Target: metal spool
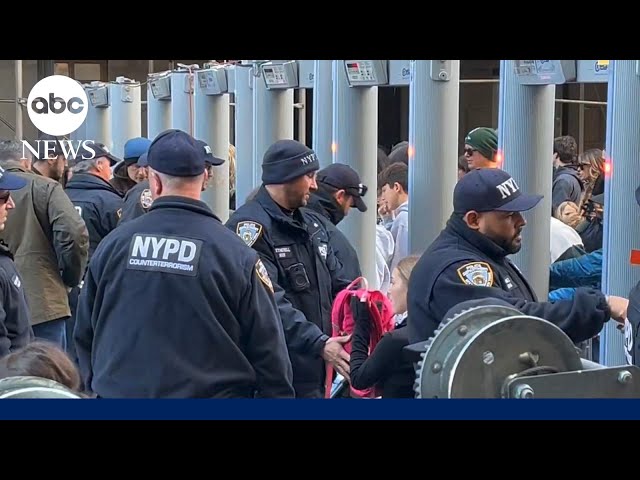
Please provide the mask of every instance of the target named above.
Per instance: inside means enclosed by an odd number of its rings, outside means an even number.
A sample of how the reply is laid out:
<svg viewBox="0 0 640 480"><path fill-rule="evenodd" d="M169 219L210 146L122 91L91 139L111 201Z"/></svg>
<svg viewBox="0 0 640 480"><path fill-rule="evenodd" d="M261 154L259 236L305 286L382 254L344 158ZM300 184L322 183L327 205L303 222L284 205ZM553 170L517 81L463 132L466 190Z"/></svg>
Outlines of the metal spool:
<svg viewBox="0 0 640 480"><path fill-rule="evenodd" d="M521 375L549 374L579 370L583 365L574 344L560 328L545 320L524 315L514 308L499 306L481 306L471 308L443 321L427 344L427 349L418 365L415 389L417 398L498 398L506 396L507 383L512 379ZM526 392L521 396L526 397Z"/></svg>

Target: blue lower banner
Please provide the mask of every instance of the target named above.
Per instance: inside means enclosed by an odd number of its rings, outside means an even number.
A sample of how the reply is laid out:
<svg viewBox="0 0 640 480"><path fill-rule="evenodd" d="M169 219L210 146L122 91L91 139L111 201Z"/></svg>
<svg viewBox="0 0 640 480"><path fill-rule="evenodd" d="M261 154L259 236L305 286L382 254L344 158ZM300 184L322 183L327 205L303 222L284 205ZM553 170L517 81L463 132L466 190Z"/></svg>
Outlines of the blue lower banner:
<svg viewBox="0 0 640 480"><path fill-rule="evenodd" d="M365 400L343 399L243 399L239 400L177 399L140 400L132 399L85 399L79 400L57 399L51 400L27 399L23 400L3 400L0 409L0 420L49 420L296 420L613 420L640 419L640 399L601 400L587 399L565 400L540 399L524 400L490 399L390 399Z"/></svg>

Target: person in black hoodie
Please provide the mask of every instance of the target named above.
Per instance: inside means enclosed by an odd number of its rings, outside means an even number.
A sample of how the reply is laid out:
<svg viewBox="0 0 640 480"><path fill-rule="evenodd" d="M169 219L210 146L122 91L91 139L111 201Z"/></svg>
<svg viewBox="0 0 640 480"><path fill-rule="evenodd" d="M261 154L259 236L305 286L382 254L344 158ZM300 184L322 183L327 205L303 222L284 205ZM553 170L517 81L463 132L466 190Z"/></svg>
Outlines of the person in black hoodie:
<svg viewBox="0 0 640 480"><path fill-rule="evenodd" d="M362 275L357 253L345 235L337 228L337 224L349 213L351 207L355 207L362 212L366 212L367 208L362 197L367 193L367 186L363 185L357 172L346 164L334 163L318 171L316 178L317 190L311 193L308 208L318 213L329 234L329 242L336 256L343 266L344 270L349 278L356 278Z"/></svg>
<svg viewBox="0 0 640 480"><path fill-rule="evenodd" d="M413 386L415 379L415 372L412 362L404 358L403 348L408 345L407 322L407 292L409 279L413 268L420 257L412 255L402 258L392 273L391 287L388 294L392 304L397 323L394 329L383 336L370 355L368 355L371 331L371 319L365 303L360 302L354 297L352 304L355 320L355 327L353 336L350 363L350 371L351 385L354 389L363 390L375 386L383 398L414 398Z"/></svg>
<svg viewBox="0 0 640 480"><path fill-rule="evenodd" d="M577 144L574 138L570 136L562 136L554 139L553 154L554 167L552 189L552 216L555 216L558 208L563 202L569 201L579 205L582 197L583 189L583 183L579 171L577 149Z"/></svg>
<svg viewBox="0 0 640 480"><path fill-rule="evenodd" d="M79 150L75 158L77 163L72 168L72 175L65 188L65 192L86 224L89 236L89 246L88 259L90 260L97 247L104 237L112 231L117 225L122 212L123 200L121 195L109 182L111 175L111 167L118 163L118 159L111 154L100 144L94 144L92 148L95 154L83 148ZM75 312L81 287L74 287L69 293L69 299L71 315L66 321L67 338L71 340L75 323ZM73 341L67 341L67 352L75 361L76 355Z"/></svg>

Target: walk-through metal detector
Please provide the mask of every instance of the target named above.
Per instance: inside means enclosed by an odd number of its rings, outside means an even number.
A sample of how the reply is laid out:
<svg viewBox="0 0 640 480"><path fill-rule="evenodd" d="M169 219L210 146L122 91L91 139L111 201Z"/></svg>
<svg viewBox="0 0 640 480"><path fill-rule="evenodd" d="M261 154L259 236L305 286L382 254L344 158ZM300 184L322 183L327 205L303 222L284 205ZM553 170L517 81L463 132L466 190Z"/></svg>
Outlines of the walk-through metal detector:
<svg viewBox="0 0 640 480"><path fill-rule="evenodd" d="M364 199L368 207L366 212L353 212L337 225L347 237L358 254L363 276L373 283L377 276L375 257L376 253L376 219L375 194L377 182L377 164L378 86L389 85L388 60L333 60L333 163L341 163L348 164L359 173L362 183L370 189Z"/></svg>
<svg viewBox="0 0 640 480"><path fill-rule="evenodd" d="M243 60L242 62L229 68L228 80L233 79L233 86L228 89L234 93L234 104L235 120L234 131L235 135L234 142L236 153L236 176L235 196L237 208L242 205L255 187L254 180L256 176L253 158L253 86L255 78L253 62L249 60Z"/></svg>
<svg viewBox="0 0 640 480"><path fill-rule="evenodd" d="M171 87L171 128L178 129L193 135L194 115L194 74L192 70L180 67L173 70L170 75Z"/></svg>
<svg viewBox="0 0 640 480"><path fill-rule="evenodd" d="M316 60L314 61L300 61L301 82L305 82L309 81L311 85L307 88L313 88L312 125L312 148L318 156L321 168L323 168L332 163L333 159L332 147L333 111L333 82L332 78L333 62L330 60ZM304 71L304 65L311 63L312 72Z"/></svg>
<svg viewBox="0 0 640 480"><path fill-rule="evenodd" d="M459 80L460 60L411 60L410 65L409 148L409 251L413 254L421 254L439 234L453 210L453 193L457 179L458 138L459 122ZM404 71L403 66L400 70L401 78Z"/></svg>
<svg viewBox="0 0 640 480"><path fill-rule="evenodd" d="M640 280L640 268L630 264L631 250L640 248L640 208L636 201L635 192L640 184L638 153L640 149L640 138L637 133L640 122L640 60L611 60L607 66L609 71L606 146L605 150L609 167L606 171L604 217L602 291L608 294L628 297L631 290ZM623 333L617 330L614 322L607 322L600 338L600 363L610 366L631 363L626 351L636 347L628 324Z"/></svg>
<svg viewBox="0 0 640 480"><path fill-rule="evenodd" d="M111 101L109 93L109 84L105 82L96 82L84 85L89 102L89 107L86 119L85 118L84 137L80 140L90 140L99 143L103 143L108 149L113 150L113 145L112 134Z"/></svg>
<svg viewBox="0 0 640 480"><path fill-rule="evenodd" d="M253 91L253 147L254 175L254 187L261 184L261 166L264 154L269 147L277 140L294 138L294 93L293 89L298 88L298 73L297 62L293 60L284 61L280 60L256 63L260 77L255 79Z"/></svg>
<svg viewBox="0 0 640 480"><path fill-rule="evenodd" d="M148 73L147 84L147 138L153 140L159 133L170 128L172 124L172 102L171 71Z"/></svg>
<svg viewBox="0 0 640 480"><path fill-rule="evenodd" d="M213 178L209 180L208 188L202 193L202 200L209 205L213 211L223 223L227 221L229 216L229 163L228 159L229 147L229 132L230 122L229 107L228 70L222 66L213 66L195 71L195 114L194 137L205 142L211 147L213 155L226 160L222 166L213 166Z"/></svg>
<svg viewBox="0 0 640 480"><path fill-rule="evenodd" d="M111 125L112 145L111 152L118 158L123 158L124 152L124 145L129 139L141 136L142 125L141 124L141 99L140 82L123 77L118 77L115 82L109 84L109 95L111 106Z"/></svg>
<svg viewBox="0 0 640 480"><path fill-rule="evenodd" d="M524 231L521 251L514 256L514 261L529 281L540 300L545 301L548 295L550 257L549 253L552 181L555 97L556 85L576 80L576 60L502 60L500 67L499 132L499 152L503 161L501 167L511 175L522 192L545 195L543 199L534 210L524 213L527 223Z"/></svg>

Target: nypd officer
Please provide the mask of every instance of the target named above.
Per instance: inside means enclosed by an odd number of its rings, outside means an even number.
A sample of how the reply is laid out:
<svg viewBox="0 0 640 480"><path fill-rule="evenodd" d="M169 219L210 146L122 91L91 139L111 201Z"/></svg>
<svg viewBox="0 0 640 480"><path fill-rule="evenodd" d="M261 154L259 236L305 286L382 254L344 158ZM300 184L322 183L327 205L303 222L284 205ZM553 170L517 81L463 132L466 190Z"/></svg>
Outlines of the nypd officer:
<svg viewBox="0 0 640 480"><path fill-rule="evenodd" d="M521 213L536 207L542 196L523 194L512 177L503 170L484 168L468 172L457 184L454 191L454 211L443 230L422 256L412 272L408 290L408 331L410 343L416 343L430 338L448 310L463 301L489 297L505 300L525 314L540 317L557 325L576 343L594 337L610 318L620 321L626 317L627 300L619 297L607 297L600 291L587 288L578 288L573 299L551 303L538 301L532 288L517 267L509 260L508 255L518 252L521 247L521 233L526 223Z"/></svg>
<svg viewBox="0 0 640 480"><path fill-rule="evenodd" d="M631 290L629 297L628 319L625 323L624 330L624 344L626 360L629 364L636 365L640 365L640 340L637 336L640 329L640 282ZM640 207L640 185L636 190L635 194L637 203Z"/></svg>
<svg viewBox="0 0 640 480"><path fill-rule="evenodd" d="M138 217L149 211L152 201L148 178L146 178L128 191L124 198L124 203L122 215L120 221L122 223ZM212 167L222 165L224 160L213 156L210 146L200 140L196 140L207 151L205 162L207 173L202 189L204 191L207 187L207 183L211 178L213 174ZM143 153L138 160L138 168L148 168L147 159L147 154Z"/></svg>
<svg viewBox="0 0 640 480"><path fill-rule="evenodd" d="M142 215L148 211L152 202L151 190L150 190L148 177L139 182L124 194L122 214L118 222L121 224L138 217ZM147 152L141 154L137 161L138 168L148 169L147 156Z"/></svg>
<svg viewBox="0 0 640 480"><path fill-rule="evenodd" d="M33 332L31 326L30 312L22 283L22 279L13 260L13 255L6 244L0 239L0 358L27 345L33 339ZM6 171L0 166L0 231L4 230L9 211L16 208L10 191L22 189L27 185L26 181L18 176Z"/></svg>
<svg viewBox="0 0 640 480"><path fill-rule="evenodd" d="M95 144L91 147L93 152L83 147L79 149L76 158L76 163L72 169L73 175L65 187L65 191L86 224L89 234L89 260L102 239L117 226L122 207L122 196L109 182L112 176L110 169L120 161L101 144Z"/></svg>
<svg viewBox="0 0 640 480"><path fill-rule="evenodd" d="M117 228L100 243L91 261L79 301L75 338L80 370L85 386L99 397L152 398L293 397L291 365L269 275L257 254L225 227L199 197L205 177L205 149L184 131L171 129L156 136L148 151L150 187L154 202L148 213Z"/></svg>
<svg viewBox="0 0 640 480"><path fill-rule="evenodd" d="M303 144L293 140L279 140L269 147L264 155L262 169L262 185L252 199L237 209L227 222L228 227L259 253L274 284L292 363L296 396L309 398L322 397L324 393L324 360L333 363L337 372L348 378L348 355L341 346L350 338L330 338L332 301L336 294L354 279L344 277L341 265L330 246L327 230L315 216L301 207L307 206L311 191L317 189L315 177L320 165L316 154Z"/></svg>
<svg viewBox="0 0 640 480"><path fill-rule="evenodd" d="M104 145L95 143L90 149L81 146L75 157L76 163L72 169L72 175L65 187L65 192L84 221L88 230L89 240L88 260L90 260L95 250L104 237L116 227L122 210L122 195L108 182L111 178L111 168L120 161L108 151ZM75 361L76 355L72 339L78 296L81 288L77 285L68 293L71 315L66 321L66 334L68 339L67 346L67 352Z"/></svg>

